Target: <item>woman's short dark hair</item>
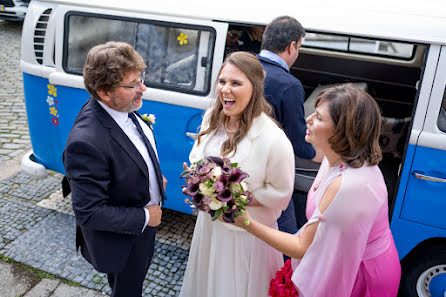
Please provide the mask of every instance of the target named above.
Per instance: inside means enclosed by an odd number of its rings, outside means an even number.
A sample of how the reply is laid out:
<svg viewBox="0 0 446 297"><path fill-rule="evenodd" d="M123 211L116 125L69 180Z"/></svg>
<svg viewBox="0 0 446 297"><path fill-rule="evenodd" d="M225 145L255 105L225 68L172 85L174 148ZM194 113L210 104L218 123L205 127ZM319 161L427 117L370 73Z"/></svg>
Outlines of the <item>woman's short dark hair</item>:
<svg viewBox="0 0 446 297"><path fill-rule="evenodd" d="M301 24L294 18L289 16L279 16L269 23L266 28L262 38L262 42L261 49L269 50L275 53L279 53L283 52L290 43L294 41L297 42L303 37L305 36L305 31Z"/></svg>
<svg viewBox="0 0 446 297"><path fill-rule="evenodd" d="M98 100L100 99L96 92L97 90L106 91L113 91L121 82L124 76L131 72L137 71L142 72L146 67L144 61L140 54L129 44L122 42L115 42L111 41L104 44L97 45L89 50L83 71L84 83L87 91Z"/></svg>
<svg viewBox="0 0 446 297"><path fill-rule="evenodd" d="M381 117L379 108L375 100L366 92L357 88L352 84L344 84L325 89L318 96L315 103L316 108L322 102L327 102L330 115L334 123L335 128L334 135L331 136L328 141L333 151L341 156L342 160L354 168L358 168L362 166L365 161L371 166L376 165L381 161L382 157L381 149L379 145L379 140L381 125Z"/></svg>

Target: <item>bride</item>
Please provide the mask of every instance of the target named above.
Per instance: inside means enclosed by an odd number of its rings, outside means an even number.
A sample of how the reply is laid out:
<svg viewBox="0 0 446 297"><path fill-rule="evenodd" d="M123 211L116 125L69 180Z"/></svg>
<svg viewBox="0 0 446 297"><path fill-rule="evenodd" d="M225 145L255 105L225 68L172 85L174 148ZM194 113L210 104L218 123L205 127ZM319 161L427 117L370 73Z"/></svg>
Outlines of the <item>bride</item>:
<svg viewBox="0 0 446 297"><path fill-rule="evenodd" d="M254 55L244 52L234 52L226 59L219 73L216 87L218 98L210 109L205 113L198 138L190 154L190 163L195 162L207 156L215 156L228 157L250 176L245 180L254 196L254 200L248 209L252 217L273 229L277 229L277 219L289 203L294 184L294 155L292 146L285 134L270 116L271 108L263 96L264 71L260 63ZM283 255L241 228L218 221L212 221L208 213L200 212L197 219L187 266L179 297L260 297L267 296L270 281L283 263Z"/></svg>

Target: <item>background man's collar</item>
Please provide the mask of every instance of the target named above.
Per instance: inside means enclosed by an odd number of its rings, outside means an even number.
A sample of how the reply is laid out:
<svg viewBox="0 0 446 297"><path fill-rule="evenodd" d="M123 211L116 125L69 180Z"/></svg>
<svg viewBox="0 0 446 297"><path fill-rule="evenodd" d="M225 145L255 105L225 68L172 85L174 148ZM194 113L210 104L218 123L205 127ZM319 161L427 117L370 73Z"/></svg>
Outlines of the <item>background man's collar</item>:
<svg viewBox="0 0 446 297"><path fill-rule="evenodd" d="M268 50L262 49L259 55L260 56L266 58L277 63L287 70L289 73L289 68L288 66L282 58L278 55Z"/></svg>

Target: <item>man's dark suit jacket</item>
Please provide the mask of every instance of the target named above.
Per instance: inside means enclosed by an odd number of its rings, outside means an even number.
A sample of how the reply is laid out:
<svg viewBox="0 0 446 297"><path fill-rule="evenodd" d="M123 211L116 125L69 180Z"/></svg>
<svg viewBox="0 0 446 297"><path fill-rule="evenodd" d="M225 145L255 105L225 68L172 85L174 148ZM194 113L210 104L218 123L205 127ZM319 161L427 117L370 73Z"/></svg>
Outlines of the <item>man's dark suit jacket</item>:
<svg viewBox="0 0 446 297"><path fill-rule="evenodd" d="M311 144L305 141L306 128L305 115L303 105L305 98L305 93L302 85L299 80L289 73L289 71L276 62L261 56L257 55L266 73L264 93L266 100L273 106L275 119L281 124L287 136L291 142L296 156L305 159L311 159L315 157L315 152Z"/></svg>
<svg viewBox="0 0 446 297"><path fill-rule="evenodd" d="M128 256L137 238L142 235L142 231L145 221L145 214L143 208L150 200L148 172L147 165L135 146L113 119L99 104L95 99L90 98L81 110L68 137L64 153L64 165L72 191L72 202L77 224L76 235L76 246L81 248L82 255L99 271L108 273L121 271L127 261Z"/></svg>

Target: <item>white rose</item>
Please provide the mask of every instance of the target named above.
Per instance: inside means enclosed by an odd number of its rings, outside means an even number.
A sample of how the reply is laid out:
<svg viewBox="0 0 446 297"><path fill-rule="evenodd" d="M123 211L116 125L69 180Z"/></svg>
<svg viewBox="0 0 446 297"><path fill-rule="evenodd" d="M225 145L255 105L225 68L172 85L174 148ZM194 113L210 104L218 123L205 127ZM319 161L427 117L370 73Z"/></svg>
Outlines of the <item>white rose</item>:
<svg viewBox="0 0 446 297"><path fill-rule="evenodd" d="M148 120L153 124L155 124L155 122L156 118L154 114L149 114L148 116Z"/></svg>
<svg viewBox="0 0 446 297"><path fill-rule="evenodd" d="M210 196L215 192L213 188L208 186L209 185L205 182L199 184L199 189L202 195L206 196Z"/></svg>
<svg viewBox="0 0 446 297"><path fill-rule="evenodd" d="M218 166L214 168L211 173L212 173L213 176L218 179L221 176L222 172L221 167Z"/></svg>
<svg viewBox="0 0 446 297"><path fill-rule="evenodd" d="M216 210L220 209L223 205L223 203L215 198L216 197L212 197L212 200L210 204L209 205L210 209L215 210Z"/></svg>
<svg viewBox="0 0 446 297"><path fill-rule="evenodd" d="M236 195L241 193L241 187L240 183L231 183L230 185L230 189L233 194L237 194Z"/></svg>

